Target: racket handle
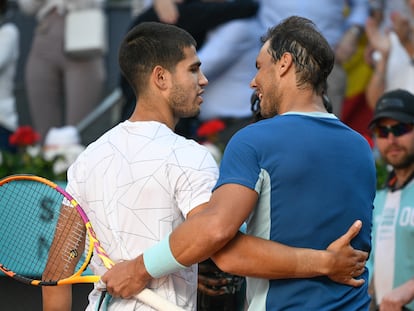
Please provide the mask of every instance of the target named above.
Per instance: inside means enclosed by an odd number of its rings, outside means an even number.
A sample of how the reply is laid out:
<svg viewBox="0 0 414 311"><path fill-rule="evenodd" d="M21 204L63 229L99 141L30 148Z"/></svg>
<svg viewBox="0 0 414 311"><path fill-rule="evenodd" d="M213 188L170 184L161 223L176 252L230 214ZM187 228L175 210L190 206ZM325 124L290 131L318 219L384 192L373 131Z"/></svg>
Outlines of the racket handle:
<svg viewBox="0 0 414 311"><path fill-rule="evenodd" d="M147 305L159 311L185 311L183 308L179 307L166 299L160 296L153 291L145 287L139 294L135 295L135 298ZM106 292L105 287L105 282L104 284L101 279L97 282L99 288ZM99 302L99 306L98 310L100 310L100 306L103 300Z"/></svg>
<svg viewBox="0 0 414 311"><path fill-rule="evenodd" d="M184 311L184 309L180 307L179 307L166 299L160 296L149 289L144 289L138 294L134 297L136 298L142 302L155 309L159 311Z"/></svg>

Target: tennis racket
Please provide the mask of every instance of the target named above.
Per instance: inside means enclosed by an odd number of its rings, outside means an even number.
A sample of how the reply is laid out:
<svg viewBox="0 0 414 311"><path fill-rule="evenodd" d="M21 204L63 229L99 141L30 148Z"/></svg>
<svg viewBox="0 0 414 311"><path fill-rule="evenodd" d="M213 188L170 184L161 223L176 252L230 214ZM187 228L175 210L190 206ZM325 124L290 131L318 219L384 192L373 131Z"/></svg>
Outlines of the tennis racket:
<svg viewBox="0 0 414 311"><path fill-rule="evenodd" d="M81 283L94 283L100 281L100 276L88 272L87 267L93 254L99 256L106 268L110 269L114 264L100 243L87 216L75 199L62 188L55 183L44 178L32 175L12 175L0 180L0 271L18 281L35 286L51 286ZM184 310L147 288L134 297L158 311L173 311Z"/></svg>

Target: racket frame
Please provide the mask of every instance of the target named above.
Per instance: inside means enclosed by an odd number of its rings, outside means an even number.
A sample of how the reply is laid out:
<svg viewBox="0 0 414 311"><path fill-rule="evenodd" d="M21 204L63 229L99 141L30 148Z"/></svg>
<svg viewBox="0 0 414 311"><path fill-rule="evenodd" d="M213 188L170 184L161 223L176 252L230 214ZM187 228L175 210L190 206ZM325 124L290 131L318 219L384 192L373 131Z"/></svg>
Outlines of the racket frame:
<svg viewBox="0 0 414 311"><path fill-rule="evenodd" d="M100 281L100 276L96 275L81 275L86 269L89 264L92 257L93 251L98 255L107 269L110 269L114 264L100 243L89 219L86 214L78 203L73 197L57 184L43 177L26 174L17 174L8 176L0 180L0 187L5 184L13 181L20 180L33 181L43 183L62 194L71 204L77 211L81 217L85 225L87 233L90 239L87 255L84 262L78 270L72 276L56 281L50 281L34 280L17 274L0 263L0 270L8 276L18 281L28 284L38 286L53 286L73 284L84 283L96 283ZM135 298L159 311L185 311L168 300L149 289L145 288L139 294L135 295Z"/></svg>

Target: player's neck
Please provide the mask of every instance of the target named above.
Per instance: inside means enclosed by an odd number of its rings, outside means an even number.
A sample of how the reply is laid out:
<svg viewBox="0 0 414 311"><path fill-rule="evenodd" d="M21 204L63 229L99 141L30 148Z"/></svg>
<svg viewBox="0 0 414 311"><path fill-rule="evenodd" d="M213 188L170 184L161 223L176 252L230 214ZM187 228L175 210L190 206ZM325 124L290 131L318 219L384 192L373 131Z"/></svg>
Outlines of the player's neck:
<svg viewBox="0 0 414 311"><path fill-rule="evenodd" d="M146 121L156 121L164 124L172 130L174 131L176 125L178 121L174 118L169 110L161 109L153 103L147 104L149 103L138 101L136 107L133 113L129 119L129 121L133 122Z"/></svg>
<svg viewBox="0 0 414 311"><path fill-rule="evenodd" d="M281 104L279 112L280 114L291 111L302 112L327 112L325 107L323 103L322 97L318 96L312 92L303 91L301 92L297 92L295 95L285 99Z"/></svg>

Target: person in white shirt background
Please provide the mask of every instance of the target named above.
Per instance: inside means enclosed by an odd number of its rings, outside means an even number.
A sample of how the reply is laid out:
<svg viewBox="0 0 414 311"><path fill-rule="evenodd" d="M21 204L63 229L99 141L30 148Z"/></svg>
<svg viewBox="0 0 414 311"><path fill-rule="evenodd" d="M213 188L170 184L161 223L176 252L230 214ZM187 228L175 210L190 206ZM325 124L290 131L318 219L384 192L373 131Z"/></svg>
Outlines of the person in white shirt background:
<svg viewBox="0 0 414 311"><path fill-rule="evenodd" d="M106 79L106 72L104 60L104 56L100 53L83 57L77 57L69 55L64 51L65 21L66 13L71 10L79 10L91 8L103 8L103 0L17 0L18 7L24 14L36 17L37 23L25 69L25 84L32 122L35 130L40 134L43 141L50 128L54 127L62 127L68 125L75 125L79 122L98 105L103 96Z"/></svg>
<svg viewBox="0 0 414 311"><path fill-rule="evenodd" d="M371 62L374 68L374 71L368 84L366 94L368 103L372 109L374 109L380 97L386 92L398 89L403 89L413 93L414 91L414 68L413 64L414 50L414 41L413 37L414 29L413 25L414 17L414 1L410 0L406 0L407 10L403 11L395 11L390 14L391 25L389 31L383 31L377 20L373 16L366 22L366 31L371 49L374 51L371 55Z"/></svg>
<svg viewBox="0 0 414 311"><path fill-rule="evenodd" d="M8 141L9 137L18 125L18 113L16 109L16 103L14 93L15 78L18 59L19 57L19 40L20 34L16 25L8 20L7 11L8 0L0 0L0 82L0 150L8 150L12 152L13 148Z"/></svg>

